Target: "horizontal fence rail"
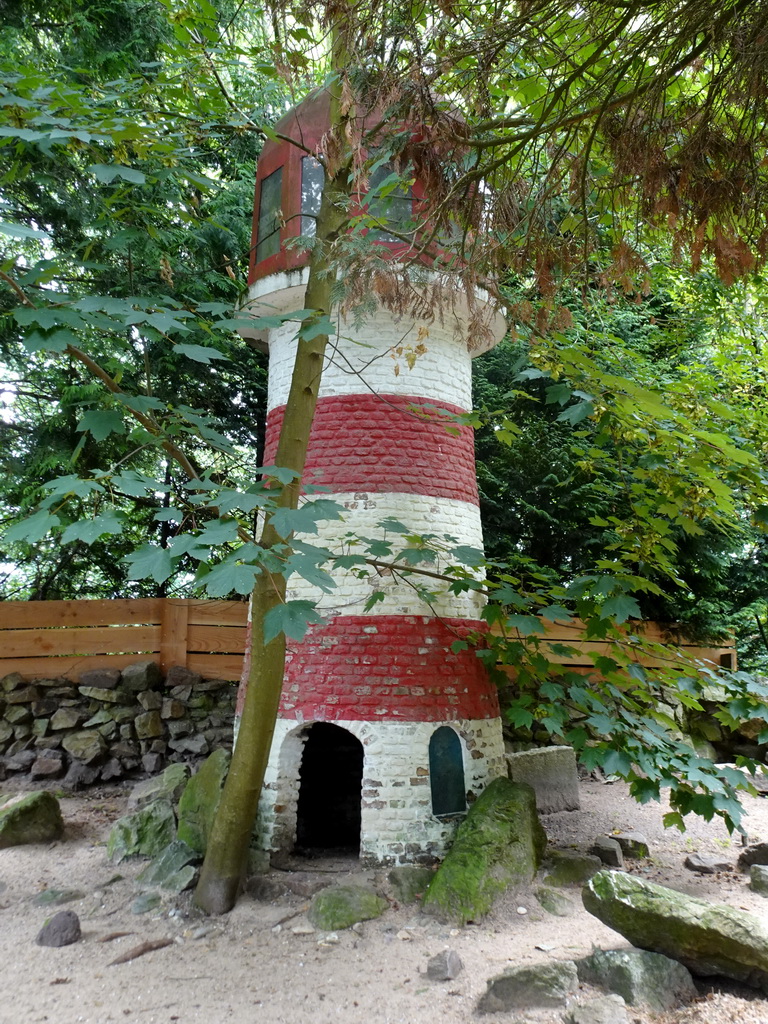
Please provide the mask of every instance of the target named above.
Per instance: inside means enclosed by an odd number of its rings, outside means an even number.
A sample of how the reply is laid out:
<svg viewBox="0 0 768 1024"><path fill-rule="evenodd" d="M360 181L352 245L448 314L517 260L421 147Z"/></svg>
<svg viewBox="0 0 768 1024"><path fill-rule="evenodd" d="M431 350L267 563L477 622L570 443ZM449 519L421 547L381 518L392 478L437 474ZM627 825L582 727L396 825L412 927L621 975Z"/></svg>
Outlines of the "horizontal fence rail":
<svg viewBox="0 0 768 1024"><path fill-rule="evenodd" d="M709 668L733 670L737 669L737 654L733 643L721 646L704 646L692 642L672 626L647 620L628 622L621 630L626 639L618 646L632 660L646 668L676 667L682 658L705 663ZM545 631L536 640L540 652L552 662L577 671L594 671L594 656L615 657L618 645L613 639L585 638L586 626L581 620L574 619L568 622L542 622ZM641 646L635 638L644 640L657 647L653 652ZM521 639L520 634L515 631L508 636Z"/></svg>
<svg viewBox="0 0 768 1024"><path fill-rule="evenodd" d="M236 680L240 678L246 639L247 603L209 600L148 598L132 599L23 602L0 602L0 678L15 671L27 678L54 678L62 676L77 681L83 672L97 668L121 668L140 660L154 660L165 673L172 665L181 665L210 679ZM540 650L553 662L585 672L593 667L592 654L612 654L610 642L584 638L584 625L575 620L569 623L546 624ZM647 667L675 663L677 651L717 667L737 668L734 646L699 647L654 622L633 623L631 629L669 649L669 658L662 652L650 657L638 651L635 660ZM566 654L562 647L574 648Z"/></svg>
<svg viewBox="0 0 768 1024"><path fill-rule="evenodd" d="M154 660L165 673L172 665L181 665L209 679L239 680L245 647L247 605L243 602L151 598L136 599L24 602L0 602L0 678L15 671L27 678L66 677L77 681L84 671L97 668L121 668L140 660Z"/></svg>

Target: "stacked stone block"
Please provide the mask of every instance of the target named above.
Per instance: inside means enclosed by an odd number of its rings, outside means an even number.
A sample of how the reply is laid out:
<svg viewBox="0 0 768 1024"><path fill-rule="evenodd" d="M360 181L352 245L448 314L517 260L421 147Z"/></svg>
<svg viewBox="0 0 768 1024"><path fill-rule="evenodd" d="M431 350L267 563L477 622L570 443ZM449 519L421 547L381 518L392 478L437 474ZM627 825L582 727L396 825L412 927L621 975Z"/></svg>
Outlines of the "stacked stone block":
<svg viewBox="0 0 768 1024"><path fill-rule="evenodd" d="M66 678L26 680L16 672L0 679L0 777L29 774L33 779L61 780L61 785L74 787L158 772L171 762L202 758L216 748L231 746L236 687L222 680L205 680L181 666L172 666L165 679L155 662L139 662L123 670L99 669L84 672L76 683Z"/></svg>

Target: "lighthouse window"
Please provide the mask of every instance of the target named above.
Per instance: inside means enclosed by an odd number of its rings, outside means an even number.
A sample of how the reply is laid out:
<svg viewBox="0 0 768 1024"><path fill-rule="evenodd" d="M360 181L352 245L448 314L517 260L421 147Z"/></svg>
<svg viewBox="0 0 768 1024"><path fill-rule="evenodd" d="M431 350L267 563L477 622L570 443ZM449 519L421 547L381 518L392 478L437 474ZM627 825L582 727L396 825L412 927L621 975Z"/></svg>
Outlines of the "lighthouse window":
<svg viewBox="0 0 768 1024"><path fill-rule="evenodd" d="M257 234L256 262L259 262L278 253L280 246L280 220L282 181L282 168L279 168L261 181Z"/></svg>
<svg viewBox="0 0 768 1024"><path fill-rule="evenodd" d="M301 236L314 236L316 232L316 219L320 209L322 193L325 179L324 167L310 155L301 159Z"/></svg>
<svg viewBox="0 0 768 1024"><path fill-rule="evenodd" d="M385 185L386 180L393 174L393 168L388 162L376 168L372 173L369 180L370 189L368 207L369 214L381 223L385 224L402 233L408 230L412 219L412 190L399 184L391 190L391 182ZM400 241L387 230L377 228L371 231L371 237L378 241L391 242ZM380 195L382 188L386 191L386 195Z"/></svg>
<svg viewBox="0 0 768 1024"><path fill-rule="evenodd" d="M465 785L462 750L460 738L454 730L447 726L442 726L435 731L429 741L429 764L433 815L441 815L464 812L466 808Z"/></svg>

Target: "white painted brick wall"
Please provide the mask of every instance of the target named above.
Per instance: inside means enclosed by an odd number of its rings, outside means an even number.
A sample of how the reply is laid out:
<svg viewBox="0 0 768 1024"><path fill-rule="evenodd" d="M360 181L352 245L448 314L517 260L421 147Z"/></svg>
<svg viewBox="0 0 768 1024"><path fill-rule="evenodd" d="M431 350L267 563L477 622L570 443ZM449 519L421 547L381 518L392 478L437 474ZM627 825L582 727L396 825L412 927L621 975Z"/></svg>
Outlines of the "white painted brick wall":
<svg viewBox="0 0 768 1024"><path fill-rule="evenodd" d="M479 508L470 502L401 493L347 492L322 495L343 505L349 512L346 522L332 520L320 522L317 534L303 536L306 541L339 552L348 551L342 540L346 532L354 530L356 535L368 538L382 538L386 532L376 525L385 518L394 517L419 536L427 533L454 537L458 543L482 549L483 542ZM365 602L374 591L383 591L387 596L375 606L375 614L429 614L429 609L410 585L392 575L380 575L372 567L366 579L357 579L351 570L336 569L332 574L337 586L329 595L297 576L289 578L288 599L315 600L323 615L354 615L363 613ZM477 618L485 603L475 591L455 596L447 592L447 585L424 578L427 589L442 591L433 606L438 615L468 618ZM396 552L401 545L400 536L390 533ZM425 564L425 568L439 571L441 564ZM353 552L361 550L358 545L348 549Z"/></svg>
<svg viewBox="0 0 768 1024"><path fill-rule="evenodd" d="M344 340L338 347L344 357L329 357L328 373L321 394L354 394L372 387L374 391L438 398L467 409L471 408L471 385L468 361L497 344L505 335L507 326L504 314L493 310L488 295L479 288L476 293L477 308L485 308L488 325L482 336L469 328L470 316L466 299L460 292L444 302L445 310L432 321L414 321L410 317L400 320L382 308L362 328L344 320L339 331ZM244 309L257 317L289 313L304 308L308 271L304 268L263 277L250 286ZM292 340L297 328L296 322L287 322L282 328L267 330L258 328L240 330L244 336L257 338L270 343L269 409L286 402L293 362ZM400 378L394 377L394 362L387 353L391 346L416 344L419 325L430 332L424 342L430 351L412 371L401 365ZM415 294L421 289L416 278L422 278L421 294L437 294L440 288L438 275L425 269L412 268L410 272ZM453 382L459 363L461 367L461 382ZM378 355L371 368L367 368L370 358ZM365 383L354 372L363 371Z"/></svg>
<svg viewBox="0 0 768 1024"><path fill-rule="evenodd" d="M462 816L456 815L440 818L432 815L428 751L430 738L439 726L449 724L459 734L464 758L465 787L472 801L494 778L507 774L500 719L417 723L340 721L333 723L346 729L361 741L364 751L360 857L370 863L395 864L442 858L450 845ZM257 827L260 845L265 850L290 852L295 842L300 762L309 724L281 718L277 724L260 804Z"/></svg>
<svg viewBox="0 0 768 1024"><path fill-rule="evenodd" d="M387 311L381 310L360 328L341 321L339 328L340 335L328 346L319 396L356 394L369 392L428 398L436 404L447 403L467 410L471 408L471 358L464 344L450 328L436 323L422 324L397 319ZM269 390L269 409L286 404L295 357L295 324L288 322L281 328L270 331ZM429 333L420 341L428 350L417 358L411 369L404 355L397 355L394 350L400 346L417 347L420 326Z"/></svg>

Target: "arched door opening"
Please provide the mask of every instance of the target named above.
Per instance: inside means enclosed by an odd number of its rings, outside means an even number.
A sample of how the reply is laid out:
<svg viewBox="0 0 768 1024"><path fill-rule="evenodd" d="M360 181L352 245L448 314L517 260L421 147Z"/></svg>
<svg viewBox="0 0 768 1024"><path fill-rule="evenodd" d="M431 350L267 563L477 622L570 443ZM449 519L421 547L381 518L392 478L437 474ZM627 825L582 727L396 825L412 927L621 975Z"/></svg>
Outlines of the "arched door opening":
<svg viewBox="0 0 768 1024"><path fill-rule="evenodd" d="M311 855L319 850L359 854L361 822L361 800L363 765L363 747L358 739L341 727L326 723L316 723L309 727L299 772L299 794L298 798L296 852Z"/></svg>

